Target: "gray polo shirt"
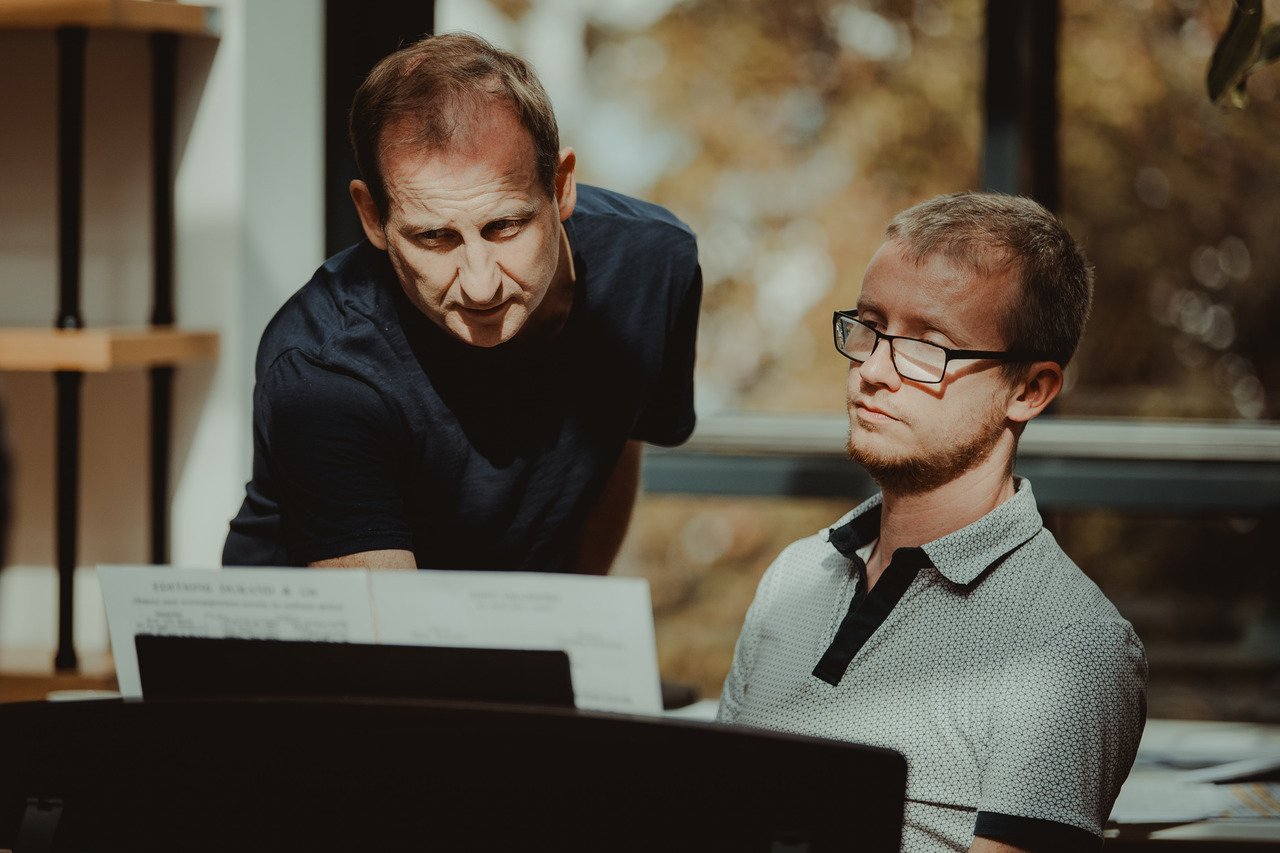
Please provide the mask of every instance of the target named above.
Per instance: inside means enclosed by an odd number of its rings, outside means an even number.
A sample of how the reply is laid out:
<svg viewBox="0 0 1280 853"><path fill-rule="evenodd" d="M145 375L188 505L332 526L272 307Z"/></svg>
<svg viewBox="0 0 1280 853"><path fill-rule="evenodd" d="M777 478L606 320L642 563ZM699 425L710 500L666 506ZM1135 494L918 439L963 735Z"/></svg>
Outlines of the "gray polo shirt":
<svg viewBox="0 0 1280 853"><path fill-rule="evenodd" d="M865 558L879 532L881 496L872 497L827 530L788 546L763 576L741 633L718 713L721 721L889 747L903 753L909 764L903 850L967 850L976 832L1035 849L1097 849L1105 820L1131 766L1145 720L1146 662L1143 647L1129 624L1043 527L1029 482L1020 479L1014 496L974 523L919 548L900 548L872 591L865 591Z"/></svg>

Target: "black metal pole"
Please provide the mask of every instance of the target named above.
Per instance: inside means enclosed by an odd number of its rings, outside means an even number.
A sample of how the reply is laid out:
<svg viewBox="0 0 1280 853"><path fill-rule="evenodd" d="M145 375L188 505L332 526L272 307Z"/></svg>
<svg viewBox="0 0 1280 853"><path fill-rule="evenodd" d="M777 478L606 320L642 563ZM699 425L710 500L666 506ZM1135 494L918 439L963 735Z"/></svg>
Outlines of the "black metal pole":
<svg viewBox="0 0 1280 853"><path fill-rule="evenodd" d="M76 565L80 426L80 390L83 374L76 371L58 371L55 375L57 398L56 444L57 448L56 475L56 553L58 576L58 644L54 667L59 671L72 671L79 666L74 644L74 574Z"/></svg>
<svg viewBox="0 0 1280 853"><path fill-rule="evenodd" d="M1060 206L1058 135L1057 67L1060 0L988 0L986 8L986 77L984 92L983 188L1002 192L1029 195L1054 211Z"/></svg>
<svg viewBox="0 0 1280 853"><path fill-rule="evenodd" d="M58 147L59 301L55 327L75 330L84 326L80 313L84 93L86 28L62 28L57 31L58 57ZM60 671L75 670L79 664L74 646L74 575L76 566L79 460L81 372L59 371L55 375L56 391L56 558L59 581L58 612L58 643L54 667Z"/></svg>
<svg viewBox="0 0 1280 853"><path fill-rule="evenodd" d="M175 320L173 271L174 265L174 201L173 182L174 116L176 88L177 35L170 33L151 34L152 67L153 249L153 302L150 322L154 325L171 325Z"/></svg>
<svg viewBox="0 0 1280 853"><path fill-rule="evenodd" d="M152 60L153 257L153 301L150 321L153 326L171 326L175 321L174 270L174 167L173 163L176 80L177 35L170 33L156 33L151 36ZM169 557L168 528L168 493L174 371L173 366L157 366L150 369L150 526L151 530L150 559L153 564L167 564Z"/></svg>
<svg viewBox="0 0 1280 853"><path fill-rule="evenodd" d="M175 370L172 366L159 366L150 369L150 426L151 436L150 459L151 482L150 489L150 562L158 566L169 562L168 521L168 501L169 459L171 438L173 383Z"/></svg>
<svg viewBox="0 0 1280 853"><path fill-rule="evenodd" d="M1060 0L1040 0L1032 5L1028 37L1031 61L1029 75L1026 142L1029 162L1034 165L1029 180L1029 193L1049 210L1060 211L1061 205L1059 138L1059 106L1057 89L1058 69L1058 42L1060 23Z"/></svg>
<svg viewBox="0 0 1280 853"><path fill-rule="evenodd" d="M55 326L59 328L81 328L83 323L80 312L83 152L83 130L86 28L68 27L57 30L58 58L58 198L59 238L59 303Z"/></svg>
<svg viewBox="0 0 1280 853"><path fill-rule="evenodd" d="M348 140L348 114L357 88L377 62L397 49L433 32L435 0L325 0L325 203L325 255L331 255L363 238L362 228L349 194L349 183L359 175Z"/></svg>
<svg viewBox="0 0 1280 853"><path fill-rule="evenodd" d="M984 86L984 114L982 188L988 190L1016 194L1018 182L1018 127L1016 74L1017 65L1013 52L1016 43L1014 17L1017 11L1017 0L988 0L986 7L986 72Z"/></svg>

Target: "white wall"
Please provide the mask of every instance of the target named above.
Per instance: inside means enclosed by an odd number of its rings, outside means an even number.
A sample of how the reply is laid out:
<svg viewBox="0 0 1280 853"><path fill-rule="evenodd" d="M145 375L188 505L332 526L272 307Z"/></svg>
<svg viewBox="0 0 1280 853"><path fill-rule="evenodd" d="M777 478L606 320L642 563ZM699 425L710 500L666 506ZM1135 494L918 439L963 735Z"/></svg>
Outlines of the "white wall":
<svg viewBox="0 0 1280 853"><path fill-rule="evenodd" d="M223 342L218 362L181 367L176 382L172 483L171 551L174 564L217 564L228 520L237 509L250 465L250 403L253 354L261 329L284 298L302 284L323 258L323 3L318 0L222 0L220 39L185 39L180 47L177 200L178 324L218 330ZM87 62L83 316L87 325L146 323L150 292L149 59L145 35L97 32L90 34ZM53 34L0 31L0 325L47 325L53 320L57 290L55 89L56 59ZM92 565L147 561L147 386L142 371L89 375L84 382L76 645L85 653L106 648L106 638ZM9 567L0 572L0 649L55 646L53 380L46 374L9 373L0 376L16 472Z"/></svg>

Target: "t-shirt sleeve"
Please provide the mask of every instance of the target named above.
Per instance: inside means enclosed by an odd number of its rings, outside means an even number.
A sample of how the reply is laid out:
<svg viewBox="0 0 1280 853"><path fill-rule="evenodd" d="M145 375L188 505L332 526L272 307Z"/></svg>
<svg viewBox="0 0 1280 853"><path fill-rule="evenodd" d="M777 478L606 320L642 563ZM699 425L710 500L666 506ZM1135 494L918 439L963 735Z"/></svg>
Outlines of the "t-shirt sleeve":
<svg viewBox="0 0 1280 853"><path fill-rule="evenodd" d="M279 497L282 531L290 562L295 565L372 550L395 549L413 550L412 534L404 514L401 483L403 441L397 437L396 416L372 387L351 375L319 363L296 351L289 351L270 366L254 389L260 443L268 449L270 473Z"/></svg>
<svg viewBox="0 0 1280 853"><path fill-rule="evenodd" d="M1071 624L1006 667L997 695L1001 697L991 733L990 758L981 771L981 789L975 834L1036 850L1097 850L1104 823L1131 768L1145 721L1146 662L1143 648L1130 626L1121 620L1100 620Z"/></svg>
<svg viewBox="0 0 1280 853"><path fill-rule="evenodd" d="M676 446L687 440L695 427L694 394L694 370L696 351L696 338L702 287L701 270L695 259L692 263L692 272L684 274L683 286L675 290L677 296L669 312L668 325L659 381L632 431L631 438L662 446Z"/></svg>

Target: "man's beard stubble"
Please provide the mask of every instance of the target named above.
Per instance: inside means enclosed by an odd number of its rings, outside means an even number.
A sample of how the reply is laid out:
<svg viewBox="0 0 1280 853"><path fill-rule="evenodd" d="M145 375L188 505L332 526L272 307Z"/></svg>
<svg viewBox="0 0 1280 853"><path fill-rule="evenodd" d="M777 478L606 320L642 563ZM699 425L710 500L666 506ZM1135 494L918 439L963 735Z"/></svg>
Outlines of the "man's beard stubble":
<svg viewBox="0 0 1280 853"><path fill-rule="evenodd" d="M882 491L903 495L924 493L950 483L979 464L989 456L1006 426L1004 412L993 406L972 433L947 447L926 449L913 456L906 455L892 456L877 454L866 447L855 443L854 435L855 425L851 422L846 450L852 459L864 467ZM945 438L952 438L952 434L946 433ZM910 422L903 421L904 426L910 426Z"/></svg>

